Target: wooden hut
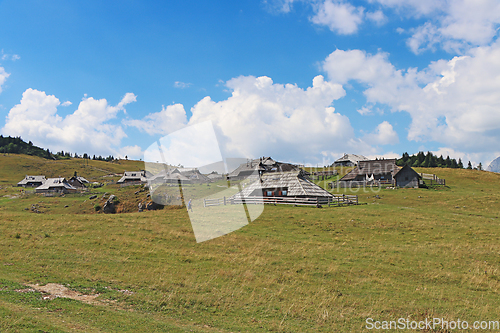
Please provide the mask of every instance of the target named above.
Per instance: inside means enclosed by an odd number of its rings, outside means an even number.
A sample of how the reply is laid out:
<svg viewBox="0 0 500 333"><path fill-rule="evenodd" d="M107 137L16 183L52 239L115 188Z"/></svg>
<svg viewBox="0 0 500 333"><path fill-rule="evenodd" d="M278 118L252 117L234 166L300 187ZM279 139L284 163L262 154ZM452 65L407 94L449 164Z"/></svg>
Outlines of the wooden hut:
<svg viewBox="0 0 500 333"><path fill-rule="evenodd" d="M340 166L349 167L356 166L358 165L360 161L367 161L368 159L364 156L363 155L349 154L346 153L340 158L336 160L333 164L334 167Z"/></svg>
<svg viewBox="0 0 500 333"><path fill-rule="evenodd" d="M45 177L46 176L32 176L26 175L24 179L16 184L18 185L16 186L25 187L38 187L44 184L47 180Z"/></svg>
<svg viewBox="0 0 500 333"><path fill-rule="evenodd" d="M77 191L77 188L76 188L69 184L65 178L48 178L44 184L36 188L35 191L37 193L48 193L52 192L63 193L73 193Z"/></svg>
<svg viewBox="0 0 500 333"><path fill-rule="evenodd" d="M83 177L77 176L72 176L68 181L69 184L76 188L85 188L87 183L88 185L89 183L89 181Z"/></svg>
<svg viewBox="0 0 500 333"><path fill-rule="evenodd" d="M237 193L234 197L241 197L245 198L258 197L272 197L295 198L329 198L333 197L332 194L307 179L303 171L299 170L300 171L278 172L266 173L260 176L260 179L246 187L241 191Z"/></svg>
<svg viewBox="0 0 500 333"><path fill-rule="evenodd" d="M418 188L420 183L421 176L415 171L410 167L407 165L405 165L394 175L395 185L399 187L409 187Z"/></svg>
<svg viewBox="0 0 500 333"><path fill-rule="evenodd" d="M141 170L142 171L135 171L129 172L125 171L121 179L116 182L119 184L141 184L146 183L147 179L145 171Z"/></svg>

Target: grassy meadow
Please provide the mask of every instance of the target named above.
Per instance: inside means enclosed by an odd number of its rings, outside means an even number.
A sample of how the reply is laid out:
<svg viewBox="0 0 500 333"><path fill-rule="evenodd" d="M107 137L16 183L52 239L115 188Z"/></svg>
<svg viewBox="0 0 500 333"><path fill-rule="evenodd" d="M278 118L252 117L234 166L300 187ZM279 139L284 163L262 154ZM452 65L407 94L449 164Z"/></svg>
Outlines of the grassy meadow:
<svg viewBox="0 0 500 333"><path fill-rule="evenodd" d="M441 318L449 320L499 320L500 290L500 175L477 170L439 169L417 169L418 172L434 173L446 180L447 185L426 189L343 190L335 193L357 194L362 205L325 208L295 207L266 205L261 216L248 225L225 236L201 243L196 242L186 209L168 209L139 213L127 208L146 198L146 192L135 194L141 187L120 188L110 182L119 178L108 175L142 168L139 161L119 161L122 164L92 161L85 168L80 160L48 161L28 156L8 155L0 158L0 332L348 332L365 331L365 320L369 317L378 320ZM37 195L20 195L17 187L11 187L27 174L71 177L74 171L92 181L110 183L93 191L98 194L111 193L121 198L125 213L110 215L97 213L87 196L71 195L50 198ZM27 284L42 284L57 283L83 294L99 294L94 303L90 304L67 298L48 299L45 294L28 290ZM24 208L37 204L44 213L38 215Z"/></svg>

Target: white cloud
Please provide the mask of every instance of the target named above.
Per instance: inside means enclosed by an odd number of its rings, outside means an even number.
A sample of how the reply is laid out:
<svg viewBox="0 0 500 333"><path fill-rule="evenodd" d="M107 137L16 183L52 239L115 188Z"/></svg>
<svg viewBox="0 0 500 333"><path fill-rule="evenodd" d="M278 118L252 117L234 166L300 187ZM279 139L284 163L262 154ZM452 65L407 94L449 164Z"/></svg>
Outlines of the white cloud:
<svg viewBox="0 0 500 333"><path fill-rule="evenodd" d="M189 87L193 84L191 83L187 83L179 81L177 81L174 83L174 87L177 88L184 89Z"/></svg>
<svg viewBox="0 0 500 333"><path fill-rule="evenodd" d="M0 94L2 91L2 86L5 82L6 80L10 75L11 74L7 73L3 67L0 67Z"/></svg>
<svg viewBox="0 0 500 333"><path fill-rule="evenodd" d="M119 149L119 152L117 156L114 157L118 157L123 158L126 156L129 159L133 159L138 160L142 159L145 153L141 150L143 149L137 145L133 145L135 146L126 146Z"/></svg>
<svg viewBox="0 0 500 333"><path fill-rule="evenodd" d="M72 102L68 101L66 101L62 103L61 106L63 106L63 107L72 105Z"/></svg>
<svg viewBox="0 0 500 333"><path fill-rule="evenodd" d="M379 154L379 149L363 138L356 138L348 117L336 112L331 103L345 95L345 91L340 84L327 81L320 75L313 79L312 86L304 89L292 84L278 84L268 77L241 76L230 80L225 83L226 88L232 93L228 99L216 102L208 96L199 101L191 110L192 116L188 123L184 107L180 104L170 105L159 112L150 114L140 120L128 119L122 123L136 127L149 134L169 134L188 125L197 125L209 120L213 123L222 154L227 157L255 157L267 155L277 158L299 161L306 160L319 160L321 152L333 160L346 151L353 151L364 154ZM369 140L376 140L376 145L383 145L396 142L398 138L390 124L384 122L374 129ZM198 146L202 147L204 143L200 142ZM151 158L158 160L157 155Z"/></svg>
<svg viewBox="0 0 500 333"><path fill-rule="evenodd" d="M374 22L379 26L383 25L384 24L389 20L381 10L376 10L378 11L371 12L367 12L366 14L366 18Z"/></svg>
<svg viewBox="0 0 500 333"><path fill-rule="evenodd" d="M496 151L500 143L500 90L500 46L498 42L490 46L473 48L465 56L456 57L449 61L443 60L431 63L428 67L420 71L410 68L406 70L398 70L389 62L387 54L381 53L371 55L359 50L344 51L338 50L329 55L323 63L323 67L332 81L344 84L352 79L365 85L364 93L367 99L366 109L377 103L386 104L394 111L407 111L412 117L407 139L417 141L436 141L454 149L459 149L467 153L478 152L488 153Z"/></svg>
<svg viewBox="0 0 500 333"><path fill-rule="evenodd" d="M388 121L384 121L379 124L376 128L373 133L367 134L363 139L364 141L369 143L373 145L383 145L394 144L399 143L399 139L398 135L393 128L393 127Z"/></svg>
<svg viewBox="0 0 500 333"><path fill-rule="evenodd" d="M375 0L381 5L391 8L408 17L419 18L425 17L428 21L411 30L413 34L407 42L411 50L417 54L426 50L434 50L435 46L439 45L448 52L462 53L471 47L490 44L498 35L498 29L500 25L500 2L496 0L456 0L452 1L444 0Z"/></svg>
<svg viewBox="0 0 500 333"><path fill-rule="evenodd" d="M174 104L166 107L162 105L162 110L159 112L149 114L141 120L132 119L124 120L123 123L128 126L132 126L137 128L141 131L145 132L151 135L158 134L166 135L181 128L186 125L187 121L186 113L182 104Z"/></svg>
<svg viewBox="0 0 500 333"><path fill-rule="evenodd" d="M267 10L272 13L288 13L292 10L292 6L293 2L295 2L298 0L263 0L262 2Z"/></svg>
<svg viewBox="0 0 500 333"><path fill-rule="evenodd" d="M334 32L345 35L356 33L360 24L363 22L363 17L364 7L355 7L349 3L341 2L330 0L326 0L314 6L315 14L311 19L312 22L319 25L324 25Z"/></svg>
<svg viewBox="0 0 500 333"><path fill-rule="evenodd" d="M110 106L105 99L83 98L75 112L64 117L57 114L57 109L60 104L60 100L53 95L48 95L44 92L29 88L24 92L20 103L13 107L9 112L6 118L6 123L1 132L6 135L21 136L26 140L30 140L41 146L55 151L66 150L82 153L86 152L103 155L116 154L121 141L126 135L121 126L113 125L110 121L116 118L118 112L125 111L124 106L135 100L135 95L128 93L117 106Z"/></svg>
<svg viewBox="0 0 500 333"><path fill-rule="evenodd" d="M413 53L418 54L426 50L435 50L435 45L440 43L442 40L441 36L439 35L438 28L431 23L427 21L426 23L418 27L410 30L414 34L407 40L407 44Z"/></svg>

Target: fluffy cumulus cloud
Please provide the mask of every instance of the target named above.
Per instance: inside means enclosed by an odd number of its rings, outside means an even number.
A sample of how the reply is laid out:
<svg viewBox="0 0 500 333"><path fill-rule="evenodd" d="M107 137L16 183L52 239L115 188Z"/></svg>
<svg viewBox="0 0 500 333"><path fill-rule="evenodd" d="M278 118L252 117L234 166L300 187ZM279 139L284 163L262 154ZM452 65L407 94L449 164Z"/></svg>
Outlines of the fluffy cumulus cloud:
<svg viewBox="0 0 500 333"><path fill-rule="evenodd" d="M500 25L500 2L496 0L368 0L363 3L345 0L303 0L299 2L309 5L313 12L311 22L318 25L326 26L335 33L345 35L357 33L363 22L370 21L379 26L384 24L395 15L405 25L421 21L422 24L399 31L408 31L411 35L407 40L408 47L417 54L427 50L435 50L439 47L447 51L455 53L463 53L472 47L487 45L497 38ZM292 9L293 0L267 0L266 4L275 11L287 13Z"/></svg>
<svg viewBox="0 0 500 333"><path fill-rule="evenodd" d="M159 112L149 114L142 119L129 119L122 121L126 125L135 127L141 131L151 135L160 134L165 135L177 130L186 125L187 121L186 113L182 104L174 104L166 107L162 105L162 110Z"/></svg>
<svg viewBox="0 0 500 333"><path fill-rule="evenodd" d="M376 128L373 133L367 134L364 138L365 141L375 145L383 145L394 144L399 143L399 139L398 135L391 124L387 121L383 121L383 122L379 124Z"/></svg>
<svg viewBox="0 0 500 333"><path fill-rule="evenodd" d="M496 0L434 0L430 1L408 0L375 0L385 7L394 9L403 16L427 19L422 25L411 29L412 36L408 39L407 44L413 52L417 53L440 46L451 52L463 52L471 47L486 45L497 37L500 24L500 3Z"/></svg>
<svg viewBox="0 0 500 333"><path fill-rule="evenodd" d="M451 149L459 150L467 153L482 152L485 160L497 154L500 143L500 79L500 46L498 42L488 46L472 48L466 55L447 60L442 60L432 63L426 68L420 71L412 68L401 70L396 69L390 62L387 54L380 53L371 55L359 50L342 51L338 50L329 55L323 63L323 68L332 82L345 83L353 79L365 85L364 93L367 99L367 106L362 111L367 114L370 106L378 103L389 105L393 111L405 111L411 115L412 120L408 133L408 139L418 141L434 141L442 143Z"/></svg>
<svg viewBox="0 0 500 333"><path fill-rule="evenodd" d="M266 155L289 159L318 158L319 152L325 151L329 154L336 154L352 150L367 152L374 152L370 145L354 137L354 131L347 117L336 112L332 105L334 101L344 96L345 92L340 84L328 82L321 75L314 78L312 86L304 89L292 84L276 84L268 77L241 76L227 81L226 86L232 93L230 97L217 103L208 96L201 100L191 109L192 115L187 125L193 125L208 121L213 123L222 152L226 157L255 157ZM182 105L172 105L157 113L153 113L138 121L128 121L127 124L138 127L151 134L166 134L186 124L186 116Z"/></svg>
<svg viewBox="0 0 500 333"><path fill-rule="evenodd" d="M325 25L332 31L346 35L356 33L358 29L358 26L363 22L364 8L362 7L355 7L349 3L340 2L329 0L314 5L316 14L311 19L312 22L319 25Z"/></svg>
<svg viewBox="0 0 500 333"><path fill-rule="evenodd" d="M86 152L105 155L112 154L118 155L121 141L126 135L121 126L112 124L118 113L125 110L125 105L135 101L136 96L128 92L116 106L109 105L106 99L95 99L91 97L84 97L74 112L63 117L58 114L57 109L61 104L58 98L53 95L48 95L44 92L29 88L23 94L21 101L10 110L6 118L6 123L2 130L3 135L20 136L43 147L47 147L54 151L62 150L81 153Z"/></svg>
<svg viewBox="0 0 500 333"><path fill-rule="evenodd" d="M355 138L353 129L348 118L344 115L337 113L332 106L332 102L344 96L345 92L340 84L326 81L321 75L314 78L312 86L304 89L292 84L276 84L268 77L243 76L229 80L226 84L232 92L232 96L217 103L207 96L192 108L192 116L188 124L211 120L214 125L224 152L226 156L249 156L254 157L264 154L283 158L298 159L318 158L318 153L324 151L336 155L345 151L355 151L371 152L371 147L361 140Z"/></svg>

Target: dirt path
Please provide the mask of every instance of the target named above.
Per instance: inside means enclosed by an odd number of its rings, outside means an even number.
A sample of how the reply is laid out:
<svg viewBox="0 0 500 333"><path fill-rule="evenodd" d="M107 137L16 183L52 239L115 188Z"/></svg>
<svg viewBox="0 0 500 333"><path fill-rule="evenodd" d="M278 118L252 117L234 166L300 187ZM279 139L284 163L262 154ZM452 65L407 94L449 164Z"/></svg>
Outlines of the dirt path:
<svg viewBox="0 0 500 333"><path fill-rule="evenodd" d="M85 303L94 305L100 303L96 299L100 294L85 295L80 293L76 291L71 290L64 286L60 284L53 283L49 283L43 286L39 286L38 284L26 284L37 291L46 293L51 296L45 296L44 299L53 299L57 297L68 298L84 302Z"/></svg>

